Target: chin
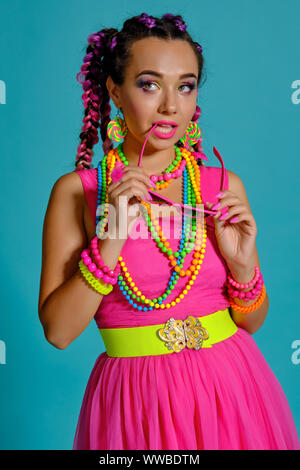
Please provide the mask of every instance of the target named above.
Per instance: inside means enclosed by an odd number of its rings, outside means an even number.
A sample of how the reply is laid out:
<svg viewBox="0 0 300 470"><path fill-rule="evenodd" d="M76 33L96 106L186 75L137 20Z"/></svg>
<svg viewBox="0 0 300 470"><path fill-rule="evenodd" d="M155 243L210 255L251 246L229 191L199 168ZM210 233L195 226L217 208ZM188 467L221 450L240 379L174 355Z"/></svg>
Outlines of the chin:
<svg viewBox="0 0 300 470"><path fill-rule="evenodd" d="M151 142L147 141L146 148L149 142L149 147L150 146L154 149L158 150L162 150L167 149L174 146L175 145L177 141L176 141L173 139L161 139L161 141L153 142Z"/></svg>

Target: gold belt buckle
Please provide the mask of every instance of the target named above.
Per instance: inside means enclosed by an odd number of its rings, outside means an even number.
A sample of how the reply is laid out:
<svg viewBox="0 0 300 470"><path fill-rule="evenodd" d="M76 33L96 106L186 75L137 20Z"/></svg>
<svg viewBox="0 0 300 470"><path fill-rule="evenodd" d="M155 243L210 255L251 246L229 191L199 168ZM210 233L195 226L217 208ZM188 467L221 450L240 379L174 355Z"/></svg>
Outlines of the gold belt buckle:
<svg viewBox="0 0 300 470"><path fill-rule="evenodd" d="M175 352L179 352L186 347L190 349L198 350L203 346L203 341L208 339L209 337L208 331L202 326L198 318L190 315L184 320L176 320L172 317L165 323L164 327L158 330L159 338L164 341L167 348Z"/></svg>

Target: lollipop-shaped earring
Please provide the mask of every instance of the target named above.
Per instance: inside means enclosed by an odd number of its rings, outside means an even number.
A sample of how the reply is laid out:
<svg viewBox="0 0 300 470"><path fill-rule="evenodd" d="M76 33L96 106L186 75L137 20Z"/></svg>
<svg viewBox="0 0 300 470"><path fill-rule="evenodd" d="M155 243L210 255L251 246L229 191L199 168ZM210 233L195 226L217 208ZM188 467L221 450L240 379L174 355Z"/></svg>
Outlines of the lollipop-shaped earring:
<svg viewBox="0 0 300 470"><path fill-rule="evenodd" d="M110 140L117 143L123 140L125 136L127 133L128 129L124 119L122 117L118 116L117 117L109 122L107 128L107 134Z"/></svg>
<svg viewBox="0 0 300 470"><path fill-rule="evenodd" d="M185 146L189 145L193 145L199 141L200 139L201 134L201 130L199 126L196 121L190 121L189 125L184 135L180 140Z"/></svg>

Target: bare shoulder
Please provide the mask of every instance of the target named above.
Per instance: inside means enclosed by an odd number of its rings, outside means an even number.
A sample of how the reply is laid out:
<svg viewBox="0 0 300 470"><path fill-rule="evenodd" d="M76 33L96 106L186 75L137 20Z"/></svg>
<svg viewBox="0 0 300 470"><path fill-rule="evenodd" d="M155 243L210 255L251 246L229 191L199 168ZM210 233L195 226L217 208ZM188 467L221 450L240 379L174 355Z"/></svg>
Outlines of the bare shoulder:
<svg viewBox="0 0 300 470"><path fill-rule="evenodd" d="M228 176L228 186L230 191L231 189L229 188L234 187L243 184L242 180L237 174L232 171L228 169L226 169Z"/></svg>
<svg viewBox="0 0 300 470"><path fill-rule="evenodd" d="M49 201L50 204L53 198L54 200L59 201L63 200L72 202L77 212L83 214L84 206L84 191L80 176L74 171L64 174L57 179L53 185Z"/></svg>
<svg viewBox="0 0 300 470"><path fill-rule="evenodd" d="M83 195L85 193L84 192L80 176L74 171L72 171L61 176L56 180L53 186L56 190L62 191L66 191Z"/></svg>
<svg viewBox="0 0 300 470"><path fill-rule="evenodd" d="M236 194L252 213L250 206L247 195L245 186L242 180L237 174L230 170L226 169L228 176L228 190Z"/></svg>

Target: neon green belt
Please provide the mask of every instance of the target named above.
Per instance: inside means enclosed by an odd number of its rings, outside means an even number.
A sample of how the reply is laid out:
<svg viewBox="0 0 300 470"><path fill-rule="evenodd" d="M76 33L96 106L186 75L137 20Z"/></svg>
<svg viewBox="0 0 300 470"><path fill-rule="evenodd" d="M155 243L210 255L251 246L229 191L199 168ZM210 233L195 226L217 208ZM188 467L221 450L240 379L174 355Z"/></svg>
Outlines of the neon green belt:
<svg viewBox="0 0 300 470"><path fill-rule="evenodd" d="M120 328L99 328L100 333L106 348L107 355L113 357L130 357L154 355L169 354L182 351L185 348L198 350L202 348L210 348L215 344L228 338L234 334L238 329L231 317L228 308L205 316L200 317L188 316L183 320L175 320L171 317L165 324L158 324L138 327Z"/></svg>

